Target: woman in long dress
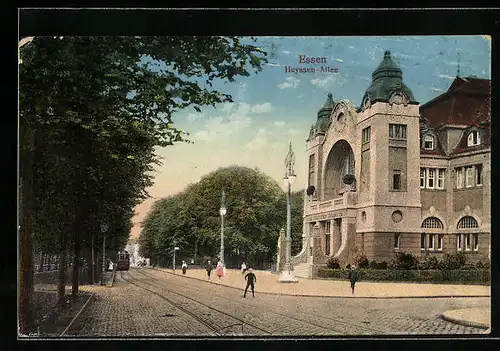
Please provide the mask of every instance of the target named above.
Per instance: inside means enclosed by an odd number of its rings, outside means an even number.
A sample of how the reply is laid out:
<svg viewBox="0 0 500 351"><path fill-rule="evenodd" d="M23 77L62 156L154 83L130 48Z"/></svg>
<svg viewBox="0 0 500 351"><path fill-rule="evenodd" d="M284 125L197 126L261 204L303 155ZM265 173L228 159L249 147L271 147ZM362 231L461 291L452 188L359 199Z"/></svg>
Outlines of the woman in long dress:
<svg viewBox="0 0 500 351"><path fill-rule="evenodd" d="M224 270L223 263L220 261L219 261L216 268L216 273L219 279L219 281L220 283L224 274Z"/></svg>

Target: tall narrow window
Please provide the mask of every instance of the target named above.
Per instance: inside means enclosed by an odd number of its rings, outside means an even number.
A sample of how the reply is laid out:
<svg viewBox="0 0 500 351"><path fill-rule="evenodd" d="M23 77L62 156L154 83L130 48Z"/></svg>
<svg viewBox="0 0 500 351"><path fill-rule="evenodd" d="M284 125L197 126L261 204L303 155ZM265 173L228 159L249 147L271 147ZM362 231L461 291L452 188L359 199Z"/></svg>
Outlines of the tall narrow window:
<svg viewBox="0 0 500 351"><path fill-rule="evenodd" d="M389 138L394 139L406 140L406 125L400 124L389 124Z"/></svg>
<svg viewBox="0 0 500 351"><path fill-rule="evenodd" d="M466 167L466 187L471 187L475 184L473 184L474 172L474 167L472 166L468 166L470 167Z"/></svg>
<svg viewBox="0 0 500 351"><path fill-rule="evenodd" d="M476 171L476 185L480 186L481 184L482 186L482 166L481 164L477 164L475 167Z"/></svg>
<svg viewBox="0 0 500 351"><path fill-rule="evenodd" d="M420 188L425 188L425 175L426 171L425 168L421 168L420 171Z"/></svg>
<svg viewBox="0 0 500 351"><path fill-rule="evenodd" d="M368 143L370 141L371 131L371 127L367 127L362 130L362 144Z"/></svg>
<svg viewBox="0 0 500 351"><path fill-rule="evenodd" d="M400 234L394 234L394 249L399 249L400 245Z"/></svg>
<svg viewBox="0 0 500 351"><path fill-rule="evenodd" d="M461 234L457 234L457 251L462 251L462 236Z"/></svg>
<svg viewBox="0 0 500 351"><path fill-rule="evenodd" d="M473 234L473 239L474 251L478 251L479 247L479 234Z"/></svg>
<svg viewBox="0 0 500 351"><path fill-rule="evenodd" d="M438 242L437 240L437 250L442 251L443 247L443 235L441 234L439 234L437 238Z"/></svg>
<svg viewBox="0 0 500 351"><path fill-rule="evenodd" d="M401 171L399 170L394 170L393 173L393 190L401 190Z"/></svg>
<svg viewBox="0 0 500 351"><path fill-rule="evenodd" d="M325 224L325 232L326 234L330 234L331 232L331 223L330 221L326 221Z"/></svg>
<svg viewBox="0 0 500 351"><path fill-rule="evenodd" d="M426 246L426 234L424 233L421 234L420 246L421 250L425 250Z"/></svg>
<svg viewBox="0 0 500 351"><path fill-rule="evenodd" d="M435 236L437 235L433 234L430 234L429 237L429 249L431 250L435 250Z"/></svg>
<svg viewBox="0 0 500 351"><path fill-rule="evenodd" d="M471 234L466 234L465 237L465 247L466 251L470 251L471 249Z"/></svg>
<svg viewBox="0 0 500 351"><path fill-rule="evenodd" d="M315 161L315 154L311 154L309 158L309 185L314 185Z"/></svg>
<svg viewBox="0 0 500 351"><path fill-rule="evenodd" d="M434 188L435 176L435 169L430 168L428 169L427 170L427 188L433 189Z"/></svg>
<svg viewBox="0 0 500 351"><path fill-rule="evenodd" d="M437 170L438 174L437 179L437 184L436 188L439 189L444 189L444 183L445 173L445 169L439 169Z"/></svg>
<svg viewBox="0 0 500 351"><path fill-rule="evenodd" d="M464 180L463 168L456 168L456 173L457 189L459 189L463 187L463 178Z"/></svg>
<svg viewBox="0 0 500 351"><path fill-rule="evenodd" d="M434 150L434 137L430 135L426 135L424 138L424 149L429 150Z"/></svg>
<svg viewBox="0 0 500 351"><path fill-rule="evenodd" d="M325 255L330 255L330 234L326 234L325 237Z"/></svg>

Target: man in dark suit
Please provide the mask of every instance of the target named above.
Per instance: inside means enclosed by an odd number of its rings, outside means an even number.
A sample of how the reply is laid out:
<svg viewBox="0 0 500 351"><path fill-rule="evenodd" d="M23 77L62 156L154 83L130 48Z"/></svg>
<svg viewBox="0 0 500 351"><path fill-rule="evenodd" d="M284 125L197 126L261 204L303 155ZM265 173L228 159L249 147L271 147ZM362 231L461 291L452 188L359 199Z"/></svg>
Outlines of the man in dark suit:
<svg viewBox="0 0 500 351"><path fill-rule="evenodd" d="M249 287L251 287L252 295L254 298L254 284L256 281L256 277L254 273L252 268L250 268L249 267L248 272L245 276L245 279L247 282L244 294L243 298L244 297L246 297L246 294Z"/></svg>

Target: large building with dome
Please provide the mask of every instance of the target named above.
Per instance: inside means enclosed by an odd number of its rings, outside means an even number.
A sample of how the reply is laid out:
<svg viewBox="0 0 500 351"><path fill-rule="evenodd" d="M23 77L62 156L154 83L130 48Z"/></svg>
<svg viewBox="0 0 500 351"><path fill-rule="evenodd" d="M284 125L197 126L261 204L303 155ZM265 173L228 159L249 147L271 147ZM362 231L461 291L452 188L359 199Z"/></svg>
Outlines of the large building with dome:
<svg viewBox="0 0 500 351"><path fill-rule="evenodd" d="M372 83L364 93L361 106L357 107L347 100L334 101L329 93L324 106L318 111L316 123L311 127L307 141L308 165L308 187L304 202L303 250L292 259L296 275L309 277L331 257L337 257L343 266L352 262L357 254L364 254L367 258L378 262L389 261L396 252L409 252L422 259L430 255L440 258L444 253L465 252L470 262L489 257L490 247L491 190L490 185L491 154L490 143L490 80L457 76L447 91L430 101L420 105L409 88L404 84L402 71L392 60L390 52L386 51L381 62L372 75Z"/></svg>

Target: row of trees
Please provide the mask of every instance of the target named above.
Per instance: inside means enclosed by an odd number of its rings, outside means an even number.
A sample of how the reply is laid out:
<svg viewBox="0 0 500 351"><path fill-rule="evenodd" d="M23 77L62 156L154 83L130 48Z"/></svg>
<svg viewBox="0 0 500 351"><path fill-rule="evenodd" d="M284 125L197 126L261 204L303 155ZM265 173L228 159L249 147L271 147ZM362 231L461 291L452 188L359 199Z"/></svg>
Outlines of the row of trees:
<svg viewBox="0 0 500 351"><path fill-rule="evenodd" d="M173 116L177 111L191 106L199 112L202 106L232 101L231 96L210 88L214 80L234 81L237 76L247 76L262 69L266 54L258 46L241 44L238 37L36 37L20 42L19 55L20 181L19 218L20 279L19 284L20 332L24 334L34 330L33 305L33 250L60 255L58 293L60 303L65 299L67 257L74 257L72 265L72 296L78 296L80 259L84 252L90 252L92 247L101 247L106 239L106 249L115 251L125 246L131 229L135 206L148 197L146 189L152 185L154 166L161 164L154 147L163 147L187 140L188 134L174 126ZM102 224L107 225L106 238L101 230Z"/></svg>
<svg viewBox="0 0 500 351"><path fill-rule="evenodd" d="M178 254L180 259L195 259L199 264L207 257L219 257L221 222L220 213L222 190L227 194L225 203L227 210L224 220L225 263L229 265L239 264L243 260L255 267L261 267L265 264L275 261L279 231L286 226L286 194L275 180L257 170L239 166L232 166L219 169L205 176L197 183L190 185L181 193L156 201L145 219L139 240L140 254L144 257L150 257L154 260L170 258L174 243L181 248ZM291 195L293 254L300 250L302 227L303 195L304 191L300 190Z"/></svg>

